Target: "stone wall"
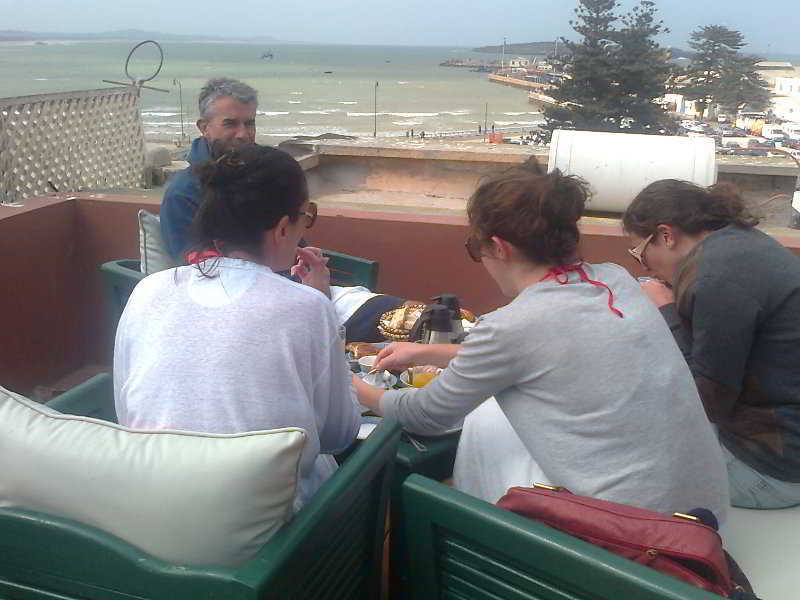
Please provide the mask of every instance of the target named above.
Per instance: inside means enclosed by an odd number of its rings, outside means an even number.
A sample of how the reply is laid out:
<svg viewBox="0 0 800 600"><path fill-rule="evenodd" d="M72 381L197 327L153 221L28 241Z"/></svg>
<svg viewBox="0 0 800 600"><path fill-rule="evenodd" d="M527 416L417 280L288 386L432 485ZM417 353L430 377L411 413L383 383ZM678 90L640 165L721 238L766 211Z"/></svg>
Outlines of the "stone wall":
<svg viewBox="0 0 800 600"><path fill-rule="evenodd" d="M344 208L460 215L465 214L466 201L481 178L520 163L533 156L546 165L548 158L545 149L526 146L499 145L464 142L377 142L370 140L353 143L327 142L294 146L294 151L318 157L318 163L308 173L313 196L324 206ZM790 226L791 200L800 171L791 160L776 158L722 157L718 160L719 181L734 183L766 225Z"/></svg>

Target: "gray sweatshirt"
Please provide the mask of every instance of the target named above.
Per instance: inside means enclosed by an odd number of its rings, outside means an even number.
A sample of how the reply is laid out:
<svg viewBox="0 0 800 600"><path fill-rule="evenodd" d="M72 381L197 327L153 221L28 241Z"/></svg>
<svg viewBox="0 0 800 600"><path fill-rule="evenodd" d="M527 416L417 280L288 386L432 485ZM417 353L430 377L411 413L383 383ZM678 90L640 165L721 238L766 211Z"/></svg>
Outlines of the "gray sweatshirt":
<svg viewBox="0 0 800 600"><path fill-rule="evenodd" d="M385 392L380 406L386 416L395 416L408 430L421 434L434 434L452 426L492 395L549 481L577 493L670 513L706 506L724 521L728 502L727 477L720 447L704 411L691 374L663 318L625 269L613 264L583 265L589 278L605 283L613 292L613 306L624 314L622 318L610 309L607 289L581 281L573 271L565 285L550 279L529 286L508 305L480 319L447 369L426 388Z"/></svg>

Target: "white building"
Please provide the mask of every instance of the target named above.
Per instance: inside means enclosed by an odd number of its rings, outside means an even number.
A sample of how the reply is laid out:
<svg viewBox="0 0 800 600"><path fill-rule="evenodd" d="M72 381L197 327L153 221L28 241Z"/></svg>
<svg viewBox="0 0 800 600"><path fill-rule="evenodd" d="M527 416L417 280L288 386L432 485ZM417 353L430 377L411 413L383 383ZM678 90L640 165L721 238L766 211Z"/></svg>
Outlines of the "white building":
<svg viewBox="0 0 800 600"><path fill-rule="evenodd" d="M776 117L782 120L796 122L800 122L800 77L778 77L775 79L774 94L772 101L772 110Z"/></svg>
<svg viewBox="0 0 800 600"><path fill-rule="evenodd" d="M510 59L508 64L509 68L527 68L530 64L531 61L529 59L522 57L515 57Z"/></svg>
<svg viewBox="0 0 800 600"><path fill-rule="evenodd" d="M687 100L682 94L665 94L662 101L658 102L666 107L668 111L694 118L700 117L695 101ZM708 109L705 113L708 114Z"/></svg>
<svg viewBox="0 0 800 600"><path fill-rule="evenodd" d="M774 91L777 96L793 96L800 97L800 77L778 77L776 80Z"/></svg>
<svg viewBox="0 0 800 600"><path fill-rule="evenodd" d="M792 96L777 96L772 99L772 111L777 118L781 120L795 122L800 122L800 94Z"/></svg>

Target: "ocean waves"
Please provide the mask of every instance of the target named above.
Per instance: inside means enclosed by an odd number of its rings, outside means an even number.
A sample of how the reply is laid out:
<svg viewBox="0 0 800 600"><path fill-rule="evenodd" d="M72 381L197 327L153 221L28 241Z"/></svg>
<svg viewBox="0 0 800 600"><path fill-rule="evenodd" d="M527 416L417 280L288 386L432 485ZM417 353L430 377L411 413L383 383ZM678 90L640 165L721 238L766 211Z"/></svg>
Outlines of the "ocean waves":
<svg viewBox="0 0 800 600"><path fill-rule="evenodd" d="M516 126L533 127L539 126L544 124L547 122L543 119L535 121L494 121L494 124L500 127Z"/></svg>
<svg viewBox="0 0 800 600"><path fill-rule="evenodd" d="M379 116L387 116L403 118L414 118L437 117L442 113L436 112L429 112L425 113L421 112L417 113L395 112L347 112L347 117L372 117L377 114Z"/></svg>

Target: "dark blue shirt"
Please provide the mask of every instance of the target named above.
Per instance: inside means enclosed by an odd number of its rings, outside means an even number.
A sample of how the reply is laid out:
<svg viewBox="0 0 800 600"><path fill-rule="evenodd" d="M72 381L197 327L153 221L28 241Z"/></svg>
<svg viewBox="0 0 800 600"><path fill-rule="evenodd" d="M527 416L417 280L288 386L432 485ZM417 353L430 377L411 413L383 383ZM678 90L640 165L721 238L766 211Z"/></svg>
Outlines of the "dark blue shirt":
<svg viewBox="0 0 800 600"><path fill-rule="evenodd" d="M189 236L190 226L195 213L200 204L202 196L200 181L192 172L192 166L211 159L210 146L205 137L199 137L193 141L187 160L191 165L174 176L169 185L163 197L160 212L160 220L162 236L168 252L178 265L184 262L183 255L189 248L190 243Z"/></svg>

